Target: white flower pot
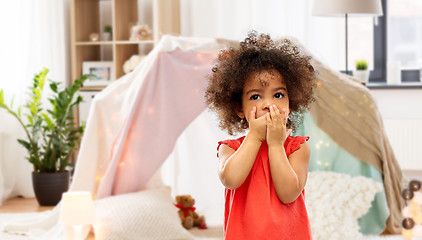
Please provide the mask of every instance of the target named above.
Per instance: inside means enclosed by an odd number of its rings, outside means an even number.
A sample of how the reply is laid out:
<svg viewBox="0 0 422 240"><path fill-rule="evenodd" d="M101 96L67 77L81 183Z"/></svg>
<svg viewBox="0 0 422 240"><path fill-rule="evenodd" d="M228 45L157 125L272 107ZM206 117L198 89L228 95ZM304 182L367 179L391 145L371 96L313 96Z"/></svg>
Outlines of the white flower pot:
<svg viewBox="0 0 422 240"><path fill-rule="evenodd" d="M369 74L370 74L369 70L356 70L353 72L353 76L358 80L365 84L368 83L369 78Z"/></svg>
<svg viewBox="0 0 422 240"><path fill-rule="evenodd" d="M112 36L110 32L103 32L102 40L105 41L111 41L112 40Z"/></svg>

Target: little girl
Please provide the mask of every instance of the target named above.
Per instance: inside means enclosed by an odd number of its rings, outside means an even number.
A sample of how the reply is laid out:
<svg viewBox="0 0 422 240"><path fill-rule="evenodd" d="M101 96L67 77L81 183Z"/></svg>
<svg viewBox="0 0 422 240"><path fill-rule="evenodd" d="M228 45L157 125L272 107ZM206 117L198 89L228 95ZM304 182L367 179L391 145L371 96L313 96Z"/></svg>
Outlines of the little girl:
<svg viewBox="0 0 422 240"><path fill-rule="evenodd" d="M237 139L218 142L219 172L220 179L225 188L225 218L224 225L225 239L238 239L247 240L268 239L311 240L311 233L304 198L304 188L307 179L310 151L307 141L309 137L289 136L300 119L301 115L313 100L312 93L315 85L314 70L310 63L310 57L304 54L288 40L276 43L268 35L251 32L237 49L222 50L217 58L205 97L211 108L216 111L220 119L220 127L227 130L231 135L249 128L247 135Z"/></svg>

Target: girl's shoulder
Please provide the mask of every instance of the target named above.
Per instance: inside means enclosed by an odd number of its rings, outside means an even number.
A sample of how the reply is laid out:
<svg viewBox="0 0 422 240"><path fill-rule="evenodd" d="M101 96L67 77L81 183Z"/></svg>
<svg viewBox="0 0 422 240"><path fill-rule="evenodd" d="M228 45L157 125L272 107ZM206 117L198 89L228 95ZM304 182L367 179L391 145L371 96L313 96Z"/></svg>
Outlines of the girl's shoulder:
<svg viewBox="0 0 422 240"><path fill-rule="evenodd" d="M307 137L299 136L289 136L286 140L284 144L285 149L288 154L292 153L300 148L301 144L308 141L310 137L306 136ZM228 145L230 147L236 151L240 146L245 138L245 135L241 137L236 139L229 139L221 141L218 142L217 151L217 156L221 145L224 144Z"/></svg>
<svg viewBox="0 0 422 240"><path fill-rule="evenodd" d="M229 139L221 141L218 142L217 151L218 152L221 145L224 144L228 145L230 147L235 150L237 150L240 146L245 138L245 136L242 136L242 137L235 139Z"/></svg>
<svg viewBox="0 0 422 240"><path fill-rule="evenodd" d="M286 140L284 144L284 146L286 150L286 152L290 152L288 154L292 153L300 148L303 143L308 141L309 139L309 137L307 135L306 137L300 136L289 136Z"/></svg>

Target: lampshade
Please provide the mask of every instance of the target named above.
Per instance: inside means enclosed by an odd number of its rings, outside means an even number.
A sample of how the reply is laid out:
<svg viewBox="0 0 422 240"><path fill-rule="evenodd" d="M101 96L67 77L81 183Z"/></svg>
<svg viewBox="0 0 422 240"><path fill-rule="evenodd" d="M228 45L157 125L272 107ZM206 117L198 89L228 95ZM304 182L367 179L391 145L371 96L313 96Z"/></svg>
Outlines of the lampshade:
<svg viewBox="0 0 422 240"><path fill-rule="evenodd" d="M66 226L75 225L85 225L94 223L95 219L94 206L91 194L90 192L78 191L72 192L66 192L62 194L61 206L60 211L59 223Z"/></svg>
<svg viewBox="0 0 422 240"><path fill-rule="evenodd" d="M316 16L344 16L345 14L349 14L367 16L383 16L381 1L379 0L314 0L313 8L311 13Z"/></svg>

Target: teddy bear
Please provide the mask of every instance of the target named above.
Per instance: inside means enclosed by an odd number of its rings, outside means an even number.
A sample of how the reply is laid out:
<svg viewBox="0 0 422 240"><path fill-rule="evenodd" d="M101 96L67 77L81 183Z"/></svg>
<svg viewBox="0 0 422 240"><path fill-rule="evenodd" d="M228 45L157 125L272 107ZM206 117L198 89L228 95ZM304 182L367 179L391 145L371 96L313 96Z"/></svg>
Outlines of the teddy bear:
<svg viewBox="0 0 422 240"><path fill-rule="evenodd" d="M131 35L129 39L130 40L134 41L151 39L151 31L148 25L144 24L145 25L136 25L131 27Z"/></svg>
<svg viewBox="0 0 422 240"><path fill-rule="evenodd" d="M179 195L177 196L176 197L176 202L175 206L180 209L178 212L182 224L184 228L189 229L193 227L197 227L200 229L206 229L207 227L205 223L205 219L204 216L202 216L198 215L195 211L196 207L193 207L195 203L195 199L190 195Z"/></svg>

